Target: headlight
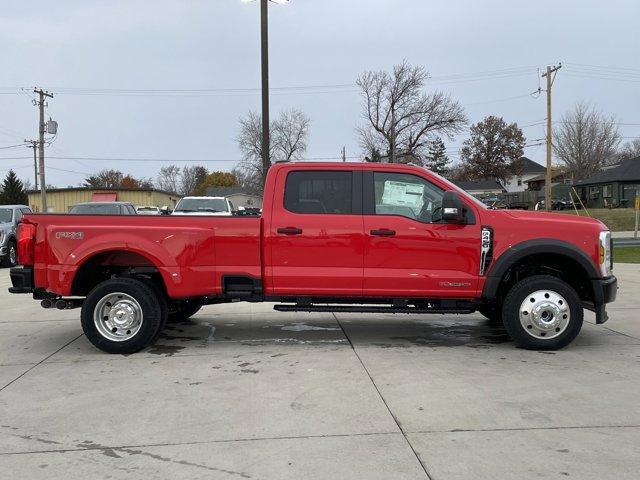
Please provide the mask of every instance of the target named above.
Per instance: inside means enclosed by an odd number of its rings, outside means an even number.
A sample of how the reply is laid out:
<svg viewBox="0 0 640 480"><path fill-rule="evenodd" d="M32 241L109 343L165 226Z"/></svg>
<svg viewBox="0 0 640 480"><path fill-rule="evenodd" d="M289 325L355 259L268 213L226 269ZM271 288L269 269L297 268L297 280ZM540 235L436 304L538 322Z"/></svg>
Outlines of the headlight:
<svg viewBox="0 0 640 480"><path fill-rule="evenodd" d="M3 230L1 230L0 233L0 245L1 247L4 243L6 235L6 232Z"/></svg>
<svg viewBox="0 0 640 480"><path fill-rule="evenodd" d="M612 272L612 254L611 235L609 231L601 231L599 237L599 263L600 271L603 277L611 276Z"/></svg>

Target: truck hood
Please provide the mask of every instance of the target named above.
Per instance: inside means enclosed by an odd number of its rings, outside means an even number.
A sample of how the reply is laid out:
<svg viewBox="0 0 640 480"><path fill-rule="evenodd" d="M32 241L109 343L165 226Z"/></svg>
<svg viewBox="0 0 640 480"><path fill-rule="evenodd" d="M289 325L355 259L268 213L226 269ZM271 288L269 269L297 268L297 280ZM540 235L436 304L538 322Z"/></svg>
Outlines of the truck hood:
<svg viewBox="0 0 640 480"><path fill-rule="evenodd" d="M535 222L540 225L546 225L551 224L555 225L562 224L565 228L569 225L574 225L578 228L595 229L599 231L607 228L601 221L589 217L565 214L553 213L542 211L512 210L498 210L498 212L511 218L531 222Z"/></svg>

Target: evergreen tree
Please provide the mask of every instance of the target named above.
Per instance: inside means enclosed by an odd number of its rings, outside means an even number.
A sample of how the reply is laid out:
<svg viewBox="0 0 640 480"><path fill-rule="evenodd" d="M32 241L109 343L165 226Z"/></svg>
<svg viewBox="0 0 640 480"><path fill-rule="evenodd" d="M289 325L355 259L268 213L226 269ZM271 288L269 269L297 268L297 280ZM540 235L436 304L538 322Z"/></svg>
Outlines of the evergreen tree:
<svg viewBox="0 0 640 480"><path fill-rule="evenodd" d="M432 171L440 175L445 176L449 173L450 169L449 167L450 161L449 157L446 154L446 149L444 143L440 137L437 137L429 143L428 150L426 157L426 167Z"/></svg>
<svg viewBox="0 0 640 480"><path fill-rule="evenodd" d="M489 116L470 127L470 138L464 141L461 153L462 167L467 171L470 178L477 179L495 179L505 183L507 178L520 172L521 166L519 159L523 156L526 139L521 129L515 123L507 124L501 117Z"/></svg>
<svg viewBox="0 0 640 480"><path fill-rule="evenodd" d="M0 189L0 204L22 204L26 205L28 201L28 197L23 184L17 177L14 171L10 170L4 180Z"/></svg>

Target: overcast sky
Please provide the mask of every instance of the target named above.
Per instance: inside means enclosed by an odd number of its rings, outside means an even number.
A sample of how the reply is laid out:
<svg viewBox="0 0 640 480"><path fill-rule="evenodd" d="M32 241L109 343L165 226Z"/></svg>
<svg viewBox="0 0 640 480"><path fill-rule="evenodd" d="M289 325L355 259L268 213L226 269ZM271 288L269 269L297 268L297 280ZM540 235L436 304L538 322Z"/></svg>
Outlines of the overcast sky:
<svg viewBox="0 0 640 480"><path fill-rule="evenodd" d="M13 166L22 178L33 179L31 149L6 147L37 136L37 109L31 104L33 86L40 86L54 93L46 113L59 122L59 135L46 154L51 157L84 157L80 160L48 158L47 182L59 186L78 185L88 172L114 167L137 176L155 177L161 161L97 161L89 158L163 159L183 166L181 159L201 160L208 169L230 170L240 155L235 142L239 116L260 108L259 4L234 0L91 0L34 1L4 0L0 22L0 176ZM312 120L307 158L338 158L343 144L349 157L361 155L354 129L361 121L361 99L352 84L363 70L388 69L403 59L425 67L433 77L427 88L446 91L463 104L472 123L492 113L524 126L529 144L544 136L545 100L527 95L538 88L537 68L563 61L554 86L554 118L582 99L617 117L621 131L624 137L640 137L640 44L637 26L640 10L639 0L539 0L534 3L510 0L292 0L287 5L270 5L270 75L272 90L271 115L290 106L304 110ZM526 156L543 163L544 146L527 147ZM159 94L148 90L191 90L204 89L208 92ZM453 159L464 135L446 143ZM99 89L145 90L133 95Z"/></svg>

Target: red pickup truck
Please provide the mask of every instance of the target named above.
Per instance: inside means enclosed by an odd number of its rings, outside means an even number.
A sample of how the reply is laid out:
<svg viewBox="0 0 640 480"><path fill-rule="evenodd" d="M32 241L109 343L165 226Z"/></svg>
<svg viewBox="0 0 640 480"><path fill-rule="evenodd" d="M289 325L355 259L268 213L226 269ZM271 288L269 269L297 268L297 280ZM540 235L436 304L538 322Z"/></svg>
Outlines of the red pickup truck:
<svg viewBox="0 0 640 480"><path fill-rule="evenodd" d="M582 217L526 211L492 210L440 176L418 166L392 164L280 163L270 169L265 187L262 216L103 216L43 214L25 215L18 234L19 266L11 270L12 293L30 293L46 308L81 308L81 323L86 336L95 346L109 353L133 353L153 343L167 321L192 316L202 305L236 301L277 302L274 308L281 311L384 312L405 313L480 313L503 324L517 346L533 349L558 349L570 343L581 330L584 308L595 311L598 324L606 321L605 304L616 299L617 281L613 275L610 231L599 221Z"/></svg>

